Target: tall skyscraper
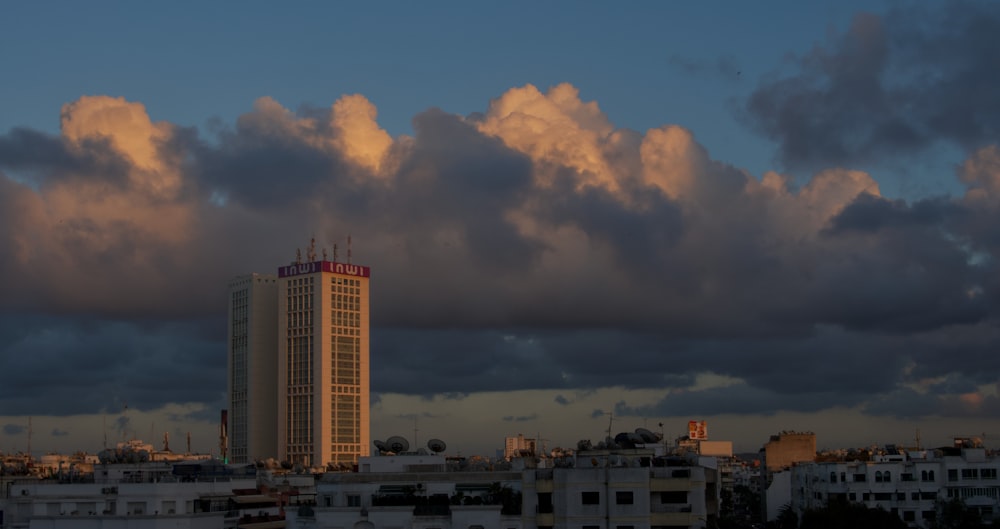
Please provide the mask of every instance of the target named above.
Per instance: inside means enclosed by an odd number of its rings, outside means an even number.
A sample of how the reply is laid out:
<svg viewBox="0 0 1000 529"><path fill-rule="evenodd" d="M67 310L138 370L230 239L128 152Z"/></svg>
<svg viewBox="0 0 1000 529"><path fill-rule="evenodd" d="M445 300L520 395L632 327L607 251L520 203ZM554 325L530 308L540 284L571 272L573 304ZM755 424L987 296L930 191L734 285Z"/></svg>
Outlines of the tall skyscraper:
<svg viewBox="0 0 1000 529"><path fill-rule="evenodd" d="M311 259L309 263L296 263L278 268L277 325L279 330L277 367L278 417L278 451L281 459L307 465L354 464L360 456L369 456L370 444L369 284L370 270L363 266Z"/></svg>
<svg viewBox="0 0 1000 529"><path fill-rule="evenodd" d="M228 353L228 370L227 381L229 400L228 429L229 459L235 463L248 463L260 458L278 457L277 440L278 381L276 376L278 351L278 276L254 274L234 278L229 284Z"/></svg>

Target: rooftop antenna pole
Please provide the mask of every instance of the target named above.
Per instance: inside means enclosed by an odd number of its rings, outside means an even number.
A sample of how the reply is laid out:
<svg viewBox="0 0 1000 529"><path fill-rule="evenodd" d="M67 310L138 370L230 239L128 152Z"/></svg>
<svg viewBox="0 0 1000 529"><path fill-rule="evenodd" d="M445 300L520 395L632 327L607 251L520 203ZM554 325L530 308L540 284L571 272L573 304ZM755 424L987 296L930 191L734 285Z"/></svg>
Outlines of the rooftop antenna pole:
<svg viewBox="0 0 1000 529"><path fill-rule="evenodd" d="M32 418L33 417L29 416L28 421L28 427L27 434L28 438L27 447L27 452L30 458L31 454L31 443L33 430L32 429Z"/></svg>
<svg viewBox="0 0 1000 529"><path fill-rule="evenodd" d="M612 430L613 420L613 411L609 413L609 421L608 434L607 436L609 439L613 439L611 434Z"/></svg>
<svg viewBox="0 0 1000 529"><path fill-rule="evenodd" d="M417 434L418 430L417 425L418 417L414 417L414 446L416 447L418 444Z"/></svg>
<svg viewBox="0 0 1000 529"><path fill-rule="evenodd" d="M333 245L333 261L337 263L338 257L338 246L335 242Z"/></svg>
<svg viewBox="0 0 1000 529"><path fill-rule="evenodd" d="M351 236L349 235L348 234L347 241L348 246L347 251L347 264L350 264L351 262L352 251L351 246Z"/></svg>
<svg viewBox="0 0 1000 529"><path fill-rule="evenodd" d="M309 262L314 262L316 259L315 241L315 237L310 238L310 245L308 249L307 256Z"/></svg>

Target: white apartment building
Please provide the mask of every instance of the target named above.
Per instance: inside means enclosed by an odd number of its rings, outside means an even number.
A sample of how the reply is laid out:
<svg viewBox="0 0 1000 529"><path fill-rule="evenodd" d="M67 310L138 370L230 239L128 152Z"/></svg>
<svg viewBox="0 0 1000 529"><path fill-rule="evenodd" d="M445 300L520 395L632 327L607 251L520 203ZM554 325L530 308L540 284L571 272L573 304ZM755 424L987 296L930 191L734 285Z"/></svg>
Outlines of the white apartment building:
<svg viewBox="0 0 1000 529"><path fill-rule="evenodd" d="M277 322L278 288L277 276L254 273L233 279L229 284L228 331L227 335L228 355L227 383L229 396L228 421L228 459L235 463L248 463L258 459L274 458L278 457L277 440L278 382L277 375L278 326Z"/></svg>
<svg viewBox="0 0 1000 529"><path fill-rule="evenodd" d="M288 528L309 529L326 527L408 529L537 529L542 528L593 529L618 529L699 528L708 526L718 515L718 470L675 459L655 458L652 449L616 449L579 452L576 456L547 461L554 464L553 468L533 468L539 460L517 459L501 470L489 470L481 467L463 468L459 462L439 455L409 454L362 458L359 473L327 473L317 484L317 506L289 513Z"/></svg>
<svg viewBox="0 0 1000 529"><path fill-rule="evenodd" d="M206 465L203 476L194 474L202 467L188 467L196 470L180 475L172 472L173 466L166 463L144 463L132 465L95 465L94 482L60 482L56 480L18 479L5 483L5 497L0 500L0 526L4 529L137 529L154 528L211 529L244 527L248 529L264 529L284 526L277 498L257 493L257 480L253 474L237 470L235 475L219 474L218 469L226 467Z"/></svg>
<svg viewBox="0 0 1000 529"><path fill-rule="evenodd" d="M930 528L937 516L937 502L960 499L970 508L977 510L984 520L993 520L1000 512L1000 460L987 456L986 450L980 446L967 446L959 443L955 448L910 452L902 451L897 454L875 456L872 461L845 461L806 463L792 467L790 471L790 505L799 516L806 510L822 508L838 502L860 504L870 508L879 508L896 514L912 527Z"/></svg>

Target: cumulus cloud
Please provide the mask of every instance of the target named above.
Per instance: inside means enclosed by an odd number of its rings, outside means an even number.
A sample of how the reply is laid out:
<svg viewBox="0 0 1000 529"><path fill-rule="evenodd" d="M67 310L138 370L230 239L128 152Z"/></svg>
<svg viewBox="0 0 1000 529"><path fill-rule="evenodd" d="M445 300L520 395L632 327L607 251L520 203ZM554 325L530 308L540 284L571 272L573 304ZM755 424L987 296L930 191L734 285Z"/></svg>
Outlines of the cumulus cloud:
<svg viewBox="0 0 1000 529"><path fill-rule="evenodd" d="M777 171L758 176L714 159L689 129L669 124L642 132L616 128L595 102L582 100L576 88L565 83L543 91L529 84L501 94L482 115L460 116L433 108L414 117L414 135L391 137L378 126L376 106L361 95L344 96L327 109L292 112L270 97L212 135L150 120L141 104L110 97L86 97L64 106L60 136L15 129L0 137L0 229L2 290L0 404L22 413L81 413L112 409L118 395L140 410L197 402L207 415L222 405L225 382L224 286L230 277L252 271L272 272L312 236L329 250L353 236L353 260L373 268L373 390L461 400L472 393L524 389L560 390L554 402L570 408L575 402L561 395L614 386L665 391L661 404L617 405L614 412L647 415L681 409L707 414L818 410L866 405L882 414L896 392L943 376L962 384L925 386L932 396L987 414L992 403L971 389L996 382L1000 367L989 351L997 336L996 238L998 158L995 145L978 151L959 170L968 195L909 203L884 197L872 173L825 166L799 187ZM705 373L735 381L727 386L698 387ZM881 26L870 20L856 30L877 40ZM872 61L858 75L880 68L876 58L848 56L843 59ZM510 422L536 416L508 414Z"/></svg>

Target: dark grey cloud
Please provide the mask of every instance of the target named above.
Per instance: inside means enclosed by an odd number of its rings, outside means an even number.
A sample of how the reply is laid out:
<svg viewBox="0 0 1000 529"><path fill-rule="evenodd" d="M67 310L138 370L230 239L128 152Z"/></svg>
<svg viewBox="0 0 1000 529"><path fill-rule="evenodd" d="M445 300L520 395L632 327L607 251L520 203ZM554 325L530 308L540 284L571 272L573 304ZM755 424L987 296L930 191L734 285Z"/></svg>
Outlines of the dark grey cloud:
<svg viewBox="0 0 1000 529"><path fill-rule="evenodd" d="M19 435L23 434L27 431L27 427L23 425L15 424L4 424L2 428L3 433L8 436Z"/></svg>
<svg viewBox="0 0 1000 529"><path fill-rule="evenodd" d="M511 415L502 417L502 421L507 422L528 422L537 420L539 418L538 414L530 414L532 415L520 416L513 416Z"/></svg>
<svg viewBox="0 0 1000 529"><path fill-rule="evenodd" d="M778 143L779 157L787 167L813 169L832 166L865 166L899 156L912 155L939 144L956 145L969 150L994 142L1000 129L1000 106L992 89L1000 82L1000 71L996 68L1000 55L993 38L1000 29L1000 7L991 2L958 1L939 4L906 4L881 15L858 13L847 30L795 59L790 69L766 76L745 103L745 117L751 126Z"/></svg>

